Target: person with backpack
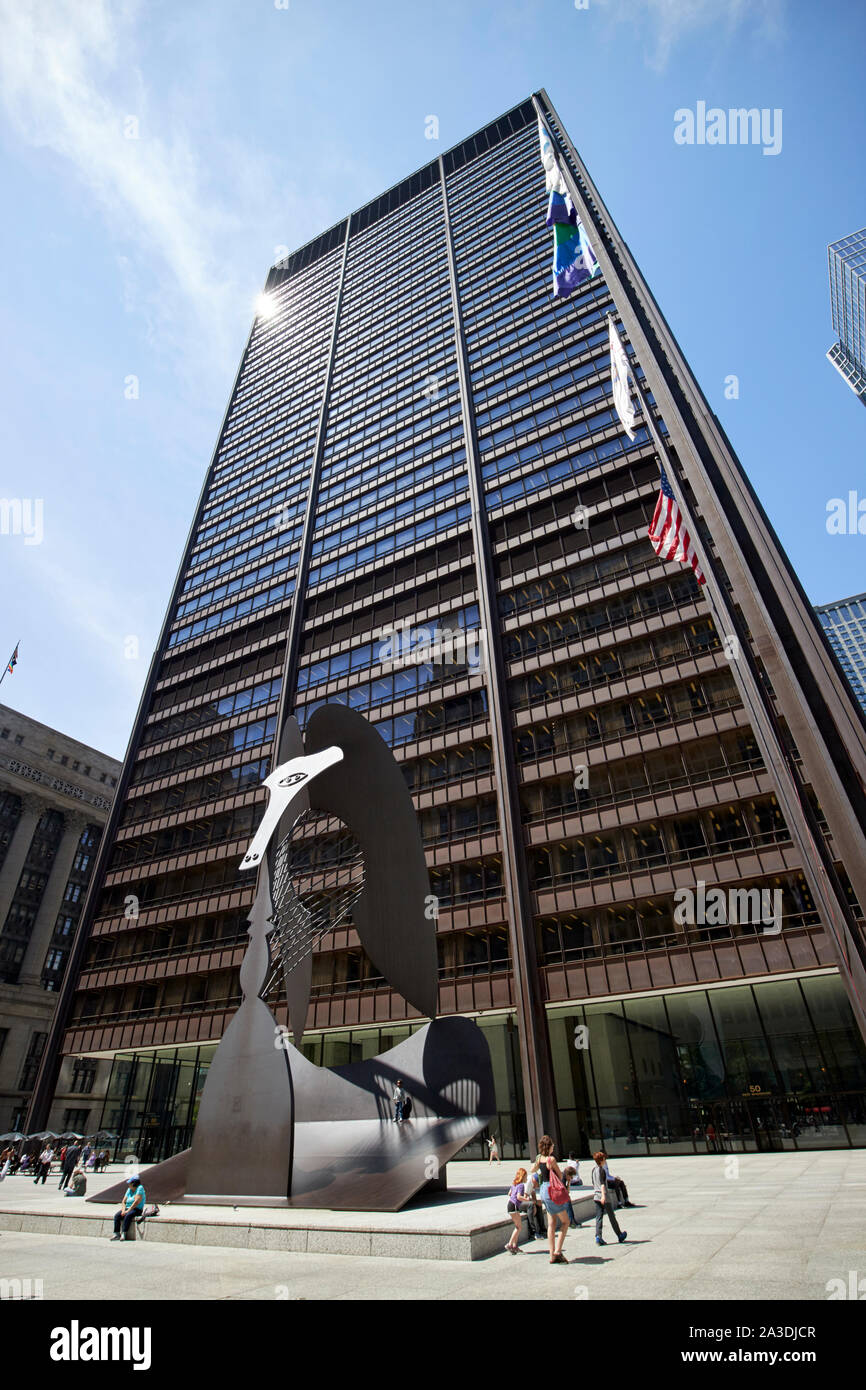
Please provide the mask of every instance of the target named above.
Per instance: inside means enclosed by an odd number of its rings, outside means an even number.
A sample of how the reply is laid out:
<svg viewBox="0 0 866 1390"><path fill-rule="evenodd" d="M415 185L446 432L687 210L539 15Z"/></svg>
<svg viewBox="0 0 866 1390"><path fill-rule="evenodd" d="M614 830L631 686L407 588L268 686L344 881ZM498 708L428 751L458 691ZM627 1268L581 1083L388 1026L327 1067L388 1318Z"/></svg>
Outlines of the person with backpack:
<svg viewBox="0 0 866 1390"><path fill-rule="evenodd" d="M596 1245L606 1244L602 1236L603 1219L606 1214L620 1243L624 1242L628 1232L619 1230L607 1181L606 1165L607 1155L601 1150L594 1154L594 1165L591 1176L596 1215Z"/></svg>
<svg viewBox="0 0 866 1390"><path fill-rule="evenodd" d="M548 1216L548 1240L551 1264L568 1264L569 1262L561 1251L569 1228L569 1217L570 1205L568 1191L563 1180L563 1176L553 1152L553 1140L545 1134L540 1141L537 1161L541 1178L541 1197Z"/></svg>

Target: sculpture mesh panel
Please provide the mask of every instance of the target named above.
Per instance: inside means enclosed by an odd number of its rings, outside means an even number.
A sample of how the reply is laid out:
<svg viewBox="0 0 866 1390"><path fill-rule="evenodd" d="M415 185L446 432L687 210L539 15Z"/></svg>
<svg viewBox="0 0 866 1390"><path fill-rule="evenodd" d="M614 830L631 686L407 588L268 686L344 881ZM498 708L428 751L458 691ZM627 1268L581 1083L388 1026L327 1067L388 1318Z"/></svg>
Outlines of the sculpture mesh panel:
<svg viewBox="0 0 866 1390"><path fill-rule="evenodd" d="M325 934L351 920L351 911L364 889L364 866L361 848L347 827L335 818L323 816L320 811L309 811L299 817L292 829L277 845L271 886L274 930L272 940L276 947L276 965L286 979L297 964L310 953ZM320 833L313 837L298 834L305 825L312 827L317 821ZM276 968L268 981L264 994L268 993L276 978Z"/></svg>

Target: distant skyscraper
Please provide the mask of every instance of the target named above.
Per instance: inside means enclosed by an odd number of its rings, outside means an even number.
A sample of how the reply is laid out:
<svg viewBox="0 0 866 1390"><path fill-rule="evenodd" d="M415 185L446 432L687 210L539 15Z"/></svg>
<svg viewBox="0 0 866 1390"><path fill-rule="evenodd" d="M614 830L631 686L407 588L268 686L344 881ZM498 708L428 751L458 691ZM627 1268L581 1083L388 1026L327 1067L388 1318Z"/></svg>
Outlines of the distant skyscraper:
<svg viewBox="0 0 866 1390"><path fill-rule="evenodd" d="M866 711L866 593L830 604L818 606L816 610L820 621L862 708Z"/></svg>
<svg viewBox="0 0 866 1390"><path fill-rule="evenodd" d="M828 252L832 321L839 339L826 355L862 402L866 406L866 227L857 232L829 245Z"/></svg>
<svg viewBox="0 0 866 1390"><path fill-rule="evenodd" d="M255 884L237 868L260 818L285 718L337 701L363 711L399 759L421 819L439 942L439 1012L476 1016L494 1054L499 1136L508 1156L532 1152L545 1129L577 1151L679 1152L705 1149L709 1124L740 1149L866 1143L866 934L866 734L854 699L821 637L818 621L604 203L544 95L537 93L272 267L199 504L138 716L28 1124L43 1127L61 1057L114 1057L102 1120L143 1163L188 1145L206 1069L241 997L238 978ZM334 894L332 927L315 948L302 1050L312 1063L331 1067L385 1051L424 1021L384 980ZM540 115L599 268L567 298L552 297ZM331 896L353 871L354 847L345 827L311 820L298 827L297 891ZM706 576L655 552L647 533L660 490L660 456ZM648 406L628 433L611 396L610 313ZM745 920L736 903L776 902L774 921ZM286 992L276 973L265 993L284 1024ZM732 908L705 904L707 885ZM460 657L443 660L446 630Z"/></svg>

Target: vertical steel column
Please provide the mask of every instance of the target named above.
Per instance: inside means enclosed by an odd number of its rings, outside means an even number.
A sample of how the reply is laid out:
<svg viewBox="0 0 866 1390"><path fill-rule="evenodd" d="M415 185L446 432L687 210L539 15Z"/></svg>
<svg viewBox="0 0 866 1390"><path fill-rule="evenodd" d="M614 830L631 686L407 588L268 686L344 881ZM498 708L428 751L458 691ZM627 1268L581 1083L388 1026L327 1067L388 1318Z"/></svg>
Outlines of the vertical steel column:
<svg viewBox="0 0 866 1390"><path fill-rule="evenodd" d="M305 610L305 594L310 565L310 555L314 530L328 407L333 374L340 313L342 302L352 219L352 214L347 219L327 362L312 462L307 502L295 579L295 587L290 615L273 749L273 764L278 758L283 726L293 706L290 702L294 692Z"/></svg>
<svg viewBox="0 0 866 1390"><path fill-rule="evenodd" d="M702 464L675 390L670 388L690 376L688 366L677 352L677 377L670 382L650 343L651 332L664 351L671 336L615 227L565 135L561 123L543 93L544 103L534 94L534 105L556 151L561 145L550 125L549 110L562 131L569 158L577 165L599 211L596 216L566 160L557 159L583 226L595 229L593 245L606 282L699 503L743 611L751 606L750 629L760 651L759 632L770 627L770 614L747 601L749 581L720 500ZM823 916L857 1022L866 1038L866 969L858 928L842 891L824 838L800 790L800 784L780 734L770 695L759 676L744 627L711 552L700 557L709 581L707 599L719 635L732 634L739 638L741 658L730 665L769 771L773 774L786 822L801 858L803 872ZM660 458L670 457L635 375L635 385ZM672 468L669 480L685 517L692 514ZM856 859L848 869L853 881L865 865ZM733 458L727 461L728 471L742 479L742 471ZM821 803L835 836L830 807ZM772 549L768 536L763 543L768 556ZM817 782L813 766L808 767L810 779ZM866 850L860 826L861 855ZM612 255L603 237L607 236L613 248ZM755 511L755 527L763 519Z"/></svg>
<svg viewBox="0 0 866 1390"><path fill-rule="evenodd" d="M518 1032L530 1146L531 1150L546 1131L559 1145L559 1128L549 1036L537 958L532 901L525 869L525 852L519 806L517 774L513 754L513 738L506 693L506 676L496 599L496 583L469 381L468 363L460 302L443 156L439 156L439 164L460 398L466 446L471 517L480 617L486 637L487 662L486 683L503 855L503 866L519 1027Z"/></svg>

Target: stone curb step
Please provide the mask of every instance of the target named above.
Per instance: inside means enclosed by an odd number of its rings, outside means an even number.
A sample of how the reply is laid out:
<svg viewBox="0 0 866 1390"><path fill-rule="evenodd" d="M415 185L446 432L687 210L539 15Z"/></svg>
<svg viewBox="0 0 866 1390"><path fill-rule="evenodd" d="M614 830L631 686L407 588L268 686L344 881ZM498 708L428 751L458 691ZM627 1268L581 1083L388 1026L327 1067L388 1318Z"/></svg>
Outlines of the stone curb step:
<svg viewBox="0 0 866 1390"><path fill-rule="evenodd" d="M473 1261L501 1251L512 1229L511 1222L506 1220L464 1231L388 1231L380 1228L366 1230L326 1227L308 1228L178 1220L161 1215L147 1222L146 1242L269 1250L297 1253L372 1256L419 1259ZM0 1211L0 1230L49 1235L106 1238L113 1234L113 1218L84 1215L79 1216Z"/></svg>

